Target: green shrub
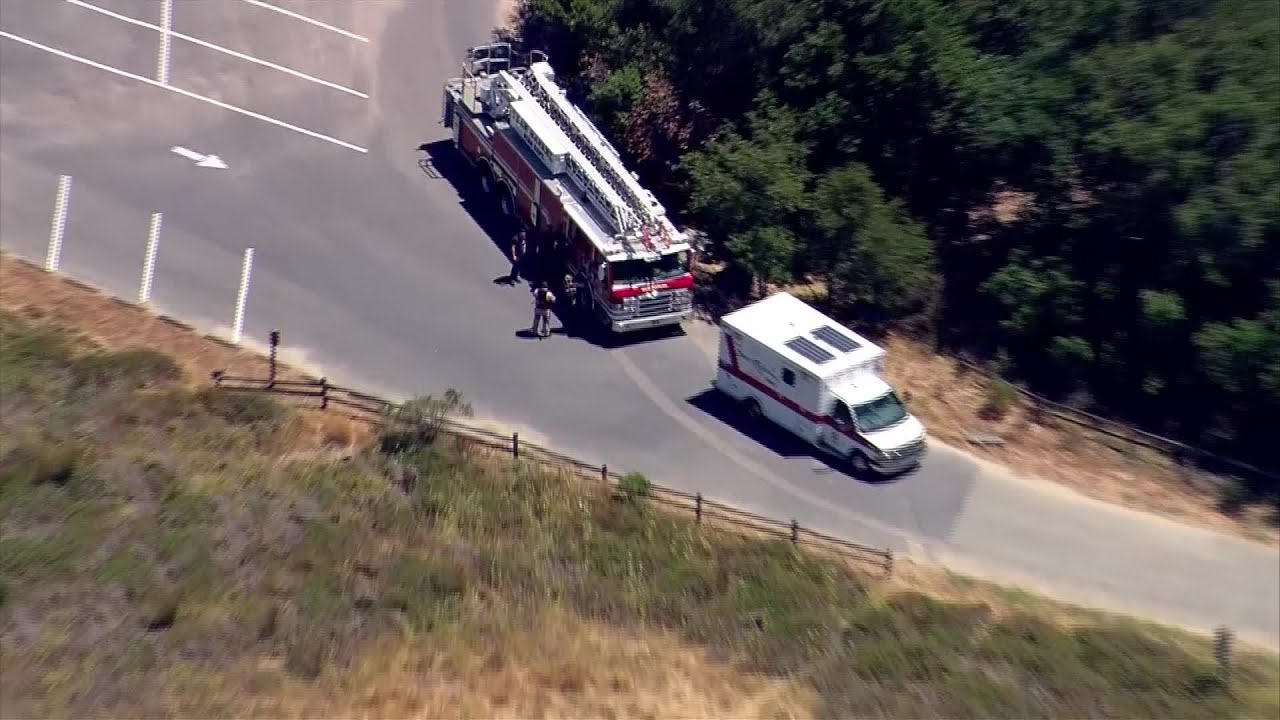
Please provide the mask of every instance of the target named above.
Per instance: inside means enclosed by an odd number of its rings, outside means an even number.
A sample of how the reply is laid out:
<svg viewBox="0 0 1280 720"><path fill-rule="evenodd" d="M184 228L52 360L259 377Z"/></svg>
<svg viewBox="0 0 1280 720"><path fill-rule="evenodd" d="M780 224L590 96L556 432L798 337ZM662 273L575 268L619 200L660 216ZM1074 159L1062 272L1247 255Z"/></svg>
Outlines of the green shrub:
<svg viewBox="0 0 1280 720"><path fill-rule="evenodd" d="M389 454L400 454L417 452L433 444L450 419L457 417L469 417L473 413L470 404L464 402L460 393L452 388L439 398L430 395L417 397L391 408L387 413L379 438L381 452Z"/></svg>
<svg viewBox="0 0 1280 720"><path fill-rule="evenodd" d="M64 446L53 447L49 448L38 456L37 464L32 468L32 480L37 483L49 483L60 486L65 485L73 477L80 459L79 448Z"/></svg>
<svg viewBox="0 0 1280 720"><path fill-rule="evenodd" d="M152 586L153 582L151 567L150 563L135 551L130 549L117 552L107 559L98 569L98 577L102 582L119 584L130 594L136 596L143 594Z"/></svg>
<svg viewBox="0 0 1280 720"><path fill-rule="evenodd" d="M17 577L44 577L61 575L71 570L74 564L77 548L70 538L60 535L47 538L21 536L7 537L0 541L0 572Z"/></svg>
<svg viewBox="0 0 1280 720"><path fill-rule="evenodd" d="M171 357L153 350L139 348L108 352L97 352L77 357L71 364L73 383L76 387L98 391L110 389L136 389L171 385L184 379L183 371Z"/></svg>
<svg viewBox="0 0 1280 720"><path fill-rule="evenodd" d="M202 389L196 393L196 399L209 413L234 425L251 426L273 426L285 417L285 408L273 399L265 394L233 392L211 387Z"/></svg>
<svg viewBox="0 0 1280 720"><path fill-rule="evenodd" d="M628 472L620 480L619 486L628 497L634 500L635 499L648 496L653 486L644 474L637 472Z"/></svg>
<svg viewBox="0 0 1280 720"><path fill-rule="evenodd" d="M388 579L389 591L402 593L409 596L411 603L419 600L429 602L433 599L444 599L462 594L467 586L467 578L462 569L444 560L416 553L400 553L392 563Z"/></svg>
<svg viewBox="0 0 1280 720"><path fill-rule="evenodd" d="M36 326L8 312L0 313L0 394L7 394L22 389L34 389L41 378L49 378L63 372L70 364L74 357L67 333L52 328Z"/></svg>
<svg viewBox="0 0 1280 720"><path fill-rule="evenodd" d="M172 627L178 619L181 608L181 594L169 589L154 589L141 598L138 609L142 626L149 631L164 631Z"/></svg>
<svg viewBox="0 0 1280 720"><path fill-rule="evenodd" d="M982 417L989 420L997 420L1002 418L1018 403L1020 394L1015 386L1002 379L997 378L992 380L987 390L986 400L979 412Z"/></svg>
<svg viewBox="0 0 1280 720"><path fill-rule="evenodd" d="M384 597L384 605L402 610L411 627L421 631L427 631L454 617L458 602L468 586L469 580L464 569L453 563L436 557L414 553L401 553L392 561L388 574Z"/></svg>
<svg viewBox="0 0 1280 720"><path fill-rule="evenodd" d="M307 637L289 643L286 650L285 661L285 668L289 673L305 680L315 680L319 677L327 663L327 647L322 639Z"/></svg>
<svg viewBox="0 0 1280 720"><path fill-rule="evenodd" d="M350 609L350 605L344 593L340 577L335 573L323 568L315 568L303 582L298 595L298 607L302 614L312 618L335 617Z"/></svg>

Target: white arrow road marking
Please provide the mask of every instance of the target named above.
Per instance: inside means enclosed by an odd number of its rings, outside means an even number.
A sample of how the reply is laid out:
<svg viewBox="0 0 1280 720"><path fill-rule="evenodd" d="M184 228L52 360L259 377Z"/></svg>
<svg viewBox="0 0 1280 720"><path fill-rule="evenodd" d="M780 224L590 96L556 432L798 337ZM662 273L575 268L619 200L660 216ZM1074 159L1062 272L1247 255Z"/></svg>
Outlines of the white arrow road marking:
<svg viewBox="0 0 1280 720"><path fill-rule="evenodd" d="M226 169L229 167L215 154L206 155L184 147L179 146L175 146L170 149L174 153L195 162L198 167L214 168L219 169Z"/></svg>
<svg viewBox="0 0 1280 720"><path fill-rule="evenodd" d="M220 169L226 169L229 167L216 155L208 155L195 164L199 167L213 168Z"/></svg>

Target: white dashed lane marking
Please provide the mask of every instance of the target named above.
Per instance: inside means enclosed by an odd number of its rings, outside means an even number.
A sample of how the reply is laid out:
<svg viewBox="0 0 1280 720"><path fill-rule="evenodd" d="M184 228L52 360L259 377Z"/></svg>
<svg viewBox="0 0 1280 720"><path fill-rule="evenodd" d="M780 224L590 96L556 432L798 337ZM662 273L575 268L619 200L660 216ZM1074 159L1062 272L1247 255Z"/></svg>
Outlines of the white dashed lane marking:
<svg viewBox="0 0 1280 720"><path fill-rule="evenodd" d="M260 0L243 0L243 1L256 6L276 12L331 31L362 42L368 42L368 38L297 13Z"/></svg>
<svg viewBox="0 0 1280 720"><path fill-rule="evenodd" d="M218 100L181 88L129 72L42 44L18 35L0 29L0 36L54 55L99 69L155 87L161 88L229 111L249 117L317 139L325 141L361 153L367 153L368 149L346 141L279 120L272 117Z"/></svg>
<svg viewBox="0 0 1280 720"><path fill-rule="evenodd" d="M122 21L137 26L161 32L163 37L167 36L185 41L253 63L266 67L327 87L368 100L368 94L265 60L243 53L194 37L133 18L93 5L82 0L64 0L69 3ZM162 50L161 66L163 70L164 77L159 81L163 84L167 84L167 52Z"/></svg>

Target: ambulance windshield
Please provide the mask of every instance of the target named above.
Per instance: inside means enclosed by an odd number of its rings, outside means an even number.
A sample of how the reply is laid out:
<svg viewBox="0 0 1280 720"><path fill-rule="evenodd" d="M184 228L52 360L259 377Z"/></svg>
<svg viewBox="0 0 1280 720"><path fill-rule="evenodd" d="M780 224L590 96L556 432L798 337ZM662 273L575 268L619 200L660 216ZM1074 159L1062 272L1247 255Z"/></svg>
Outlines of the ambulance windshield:
<svg viewBox="0 0 1280 720"><path fill-rule="evenodd" d="M901 422L907 417L907 410L892 390L874 399L852 408L855 415L858 427L863 432L874 432L888 428Z"/></svg>

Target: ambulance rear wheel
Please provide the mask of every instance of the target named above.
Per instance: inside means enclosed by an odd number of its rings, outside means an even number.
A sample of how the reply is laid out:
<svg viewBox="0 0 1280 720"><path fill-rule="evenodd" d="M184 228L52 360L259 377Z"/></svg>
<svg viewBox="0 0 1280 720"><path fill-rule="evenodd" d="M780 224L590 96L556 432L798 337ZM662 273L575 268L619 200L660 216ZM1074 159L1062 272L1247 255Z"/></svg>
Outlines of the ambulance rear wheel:
<svg viewBox="0 0 1280 720"><path fill-rule="evenodd" d="M763 412L759 402L754 398L747 398L743 403L743 409L748 419L754 422L763 418Z"/></svg>
<svg viewBox="0 0 1280 720"><path fill-rule="evenodd" d="M864 475L871 472L871 466L869 460L865 454L858 450L854 450L849 454L848 461L855 474Z"/></svg>

